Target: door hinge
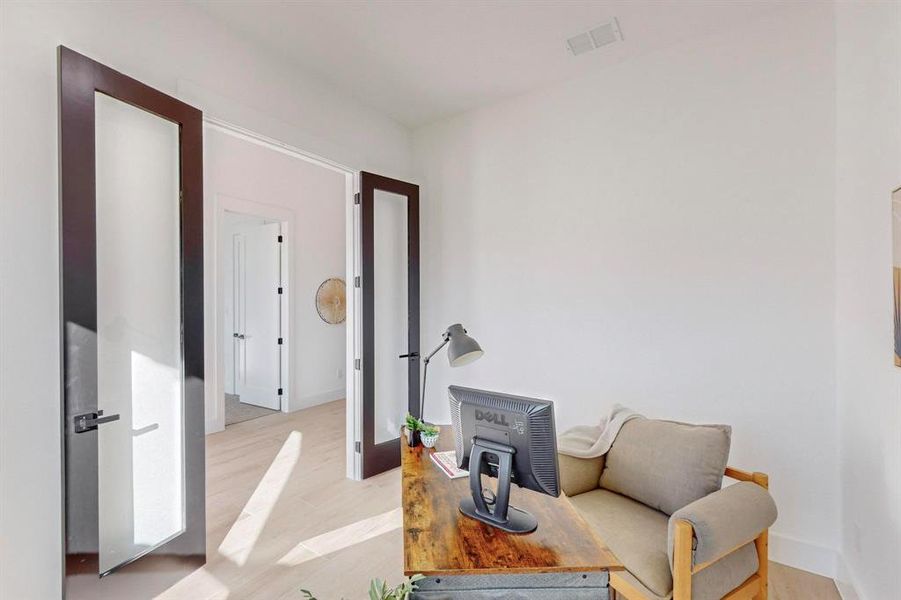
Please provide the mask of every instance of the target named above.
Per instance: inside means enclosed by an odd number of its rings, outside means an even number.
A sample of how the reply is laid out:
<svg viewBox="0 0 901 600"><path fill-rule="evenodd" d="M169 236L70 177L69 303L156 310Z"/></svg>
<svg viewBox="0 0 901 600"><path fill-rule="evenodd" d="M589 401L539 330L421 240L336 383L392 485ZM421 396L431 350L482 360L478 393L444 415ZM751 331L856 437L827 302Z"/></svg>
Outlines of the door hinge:
<svg viewBox="0 0 901 600"><path fill-rule="evenodd" d="M361 442L359 441L355 441L354 447L356 453L361 453Z"/></svg>
<svg viewBox="0 0 901 600"><path fill-rule="evenodd" d="M361 277L359 276L355 276L354 279L354 287L356 288L360 288L361 286Z"/></svg>
<svg viewBox="0 0 901 600"><path fill-rule="evenodd" d="M358 192L354 194L354 203L355 205L359 205L361 202L361 200L360 193Z"/></svg>
<svg viewBox="0 0 901 600"><path fill-rule="evenodd" d="M277 340L277 344L279 345L282 345L283 343L283 338L279 337Z"/></svg>
<svg viewBox="0 0 901 600"><path fill-rule="evenodd" d="M283 295L283 287L278 287L277 289L277 293L281 295L282 293Z"/></svg>
<svg viewBox="0 0 901 600"><path fill-rule="evenodd" d="M354 369L357 370L361 370L361 359L357 358L354 361Z"/></svg>
<svg viewBox="0 0 901 600"><path fill-rule="evenodd" d="M280 396L284 395L283 394L283 388L278 388L277 393Z"/></svg>
<svg viewBox="0 0 901 600"><path fill-rule="evenodd" d="M283 237L282 235L278 235L277 237L277 241L278 243L282 243L283 241Z"/></svg>

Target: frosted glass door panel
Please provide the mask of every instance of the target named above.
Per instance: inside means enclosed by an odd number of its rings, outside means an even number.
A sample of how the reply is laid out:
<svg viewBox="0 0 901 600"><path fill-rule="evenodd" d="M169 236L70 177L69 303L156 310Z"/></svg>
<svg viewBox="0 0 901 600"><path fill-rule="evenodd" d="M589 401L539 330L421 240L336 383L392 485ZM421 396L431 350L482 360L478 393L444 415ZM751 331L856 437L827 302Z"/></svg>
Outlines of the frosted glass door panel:
<svg viewBox="0 0 901 600"><path fill-rule="evenodd" d="M375 189L373 198L374 280L374 410L375 444L398 438L403 420L407 412L409 393L408 387L409 361L398 356L408 352L408 311L407 200L405 196Z"/></svg>
<svg viewBox="0 0 901 600"><path fill-rule="evenodd" d="M182 377L179 174L179 127L174 123L99 93L95 94L98 375L98 407L105 415L120 414L120 420L104 424L98 430L98 488L100 573L106 573L150 551L185 531L184 407Z"/></svg>

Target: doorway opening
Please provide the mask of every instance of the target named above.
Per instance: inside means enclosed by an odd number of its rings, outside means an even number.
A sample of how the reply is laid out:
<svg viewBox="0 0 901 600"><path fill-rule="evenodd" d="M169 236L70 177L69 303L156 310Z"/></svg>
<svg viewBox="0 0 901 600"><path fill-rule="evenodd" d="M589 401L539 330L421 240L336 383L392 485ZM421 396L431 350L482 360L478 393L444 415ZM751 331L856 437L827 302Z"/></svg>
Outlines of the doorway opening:
<svg viewBox="0 0 901 600"><path fill-rule="evenodd" d="M225 431L227 425L238 431L259 429L269 424L288 427L285 415L329 403L340 404L345 417L342 445L346 476L357 477L355 398L358 384L353 361L355 351L353 274L358 253L353 224L355 173L349 169L303 153L280 142L216 120L204 118L204 182L208 229L207 269L211 276L207 282L207 344L206 433ZM341 319L334 319L334 305L322 306L323 289L341 291Z"/></svg>
<svg viewBox="0 0 901 600"><path fill-rule="evenodd" d="M277 413L283 410L284 382L289 379L290 366L283 358L286 334L283 330L284 312L287 307L285 290L290 287L287 281L288 273L283 269L284 223L267 217L226 210L223 217L224 252L222 257L223 291L222 303L224 327L224 409L226 426Z"/></svg>

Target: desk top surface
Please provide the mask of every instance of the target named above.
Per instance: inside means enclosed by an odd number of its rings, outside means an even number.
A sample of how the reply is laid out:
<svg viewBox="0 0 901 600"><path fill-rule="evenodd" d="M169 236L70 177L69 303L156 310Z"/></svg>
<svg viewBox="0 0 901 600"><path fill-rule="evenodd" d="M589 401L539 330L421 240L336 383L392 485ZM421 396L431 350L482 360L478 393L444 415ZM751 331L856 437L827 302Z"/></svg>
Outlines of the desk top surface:
<svg viewBox="0 0 901 600"><path fill-rule="evenodd" d="M468 478L449 479L428 456L433 451L420 446L409 448L402 437L402 494L405 574L443 575L470 575L475 574L622 570L622 564L596 535L564 496L557 498L512 486L511 504L529 512L538 518L538 529L529 535L510 534L465 516L458 510L459 500L470 495ZM453 433L450 426L442 426L438 451L453 449Z"/></svg>

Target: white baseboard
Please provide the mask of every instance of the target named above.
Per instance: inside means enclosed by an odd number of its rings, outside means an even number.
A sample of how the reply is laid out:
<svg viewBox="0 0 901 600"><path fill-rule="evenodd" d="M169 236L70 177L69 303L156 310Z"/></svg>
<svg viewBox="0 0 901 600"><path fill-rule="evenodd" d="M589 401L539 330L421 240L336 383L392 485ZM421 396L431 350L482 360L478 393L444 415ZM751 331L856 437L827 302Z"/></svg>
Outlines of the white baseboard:
<svg viewBox="0 0 901 600"><path fill-rule="evenodd" d="M818 574L834 580L842 600L868 600L860 593L861 588L854 574L840 552L833 549L771 532L769 538L769 556L772 561Z"/></svg>
<svg viewBox="0 0 901 600"><path fill-rule="evenodd" d="M861 589L857 582L857 578L854 575L843 556L839 555L838 559L836 575L834 579L839 593L843 600L865 600L863 596L857 591Z"/></svg>
<svg viewBox="0 0 901 600"><path fill-rule="evenodd" d="M769 558L773 561L834 579L837 574L838 552L834 549L772 532L769 535Z"/></svg>
<svg viewBox="0 0 901 600"><path fill-rule="evenodd" d="M298 401L289 403L290 408L288 412L292 412L299 410L342 399L346 397L346 389L343 387L337 389L302 397Z"/></svg>

